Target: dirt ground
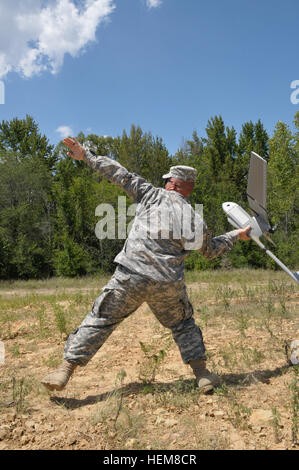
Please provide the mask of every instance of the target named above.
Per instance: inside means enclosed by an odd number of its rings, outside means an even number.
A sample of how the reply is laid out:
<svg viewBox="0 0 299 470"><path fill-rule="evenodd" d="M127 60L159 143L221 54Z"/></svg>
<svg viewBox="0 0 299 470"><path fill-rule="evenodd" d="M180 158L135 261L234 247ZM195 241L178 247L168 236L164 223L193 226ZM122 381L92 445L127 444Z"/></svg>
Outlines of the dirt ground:
<svg viewBox="0 0 299 470"><path fill-rule="evenodd" d="M60 363L67 334L76 326L89 310L95 290L82 288L35 290L33 297L31 290L10 288L1 290L1 338L5 347L5 363L0 366L0 450L21 449L224 449L298 449L298 413L299 409L298 368L288 363L290 340L299 339L298 321L299 293L291 284L277 284L274 290L265 286L262 291L256 289L254 279L248 279L245 287L241 288L237 275L231 285L209 282L190 282L187 286L193 304L195 319L202 329L207 350L209 368L220 375L221 385L211 395L201 395L196 388L191 369L183 363L169 331L159 325L146 303L120 325L86 367L78 368L64 391L48 393L38 381Z"/></svg>

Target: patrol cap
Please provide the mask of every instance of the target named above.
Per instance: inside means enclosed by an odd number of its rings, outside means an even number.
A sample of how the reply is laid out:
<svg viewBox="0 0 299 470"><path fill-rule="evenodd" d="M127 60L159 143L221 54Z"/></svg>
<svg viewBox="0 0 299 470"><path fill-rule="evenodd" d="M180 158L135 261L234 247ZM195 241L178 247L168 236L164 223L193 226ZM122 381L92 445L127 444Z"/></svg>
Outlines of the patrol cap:
<svg viewBox="0 0 299 470"><path fill-rule="evenodd" d="M195 182L196 180L197 171L195 168L187 166L181 165L177 166L173 166L170 168L170 172L164 175L163 174L163 179L171 178L172 177L185 181L191 182Z"/></svg>

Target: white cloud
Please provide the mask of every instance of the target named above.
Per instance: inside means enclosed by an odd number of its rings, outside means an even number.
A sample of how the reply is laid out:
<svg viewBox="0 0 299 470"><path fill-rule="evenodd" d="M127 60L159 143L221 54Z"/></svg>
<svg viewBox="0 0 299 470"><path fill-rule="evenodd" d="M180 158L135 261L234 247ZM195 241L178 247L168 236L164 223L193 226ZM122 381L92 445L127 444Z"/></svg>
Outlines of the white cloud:
<svg viewBox="0 0 299 470"><path fill-rule="evenodd" d="M100 23L107 20L115 8L113 0L11 0L0 2L0 79L12 70L27 78L31 77L44 71L49 71L56 74L63 64L65 54L69 53L73 58L83 51L89 43L96 41L96 30Z"/></svg>
<svg viewBox="0 0 299 470"><path fill-rule="evenodd" d="M74 134L72 129L68 126L61 126L56 129L57 134L58 133L60 133L61 139L65 138L66 137L73 136Z"/></svg>
<svg viewBox="0 0 299 470"><path fill-rule="evenodd" d="M146 0L147 6L150 8L154 8L160 6L162 2L162 0Z"/></svg>

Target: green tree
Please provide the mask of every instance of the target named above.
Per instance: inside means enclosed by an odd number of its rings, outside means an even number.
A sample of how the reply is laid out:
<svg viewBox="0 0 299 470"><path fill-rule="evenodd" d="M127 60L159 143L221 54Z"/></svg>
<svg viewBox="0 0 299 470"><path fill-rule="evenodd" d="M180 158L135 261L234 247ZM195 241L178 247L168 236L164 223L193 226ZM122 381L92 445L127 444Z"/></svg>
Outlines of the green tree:
<svg viewBox="0 0 299 470"><path fill-rule="evenodd" d="M49 144L49 141L46 136L41 134L39 130L38 125L31 116L27 115L25 119L21 119L15 118L9 121L2 121L0 124L0 152L11 151L21 159L36 157L44 162L50 171L53 171L58 156L53 152L54 146Z"/></svg>
<svg viewBox="0 0 299 470"><path fill-rule="evenodd" d="M51 257L53 237L52 227L53 223L53 203L51 197L51 191L52 177L44 163L37 156L23 160L20 155L9 152L2 152L0 156L0 251L1 255L0 268L0 278L32 277L49 276L52 272L51 265Z"/></svg>
<svg viewBox="0 0 299 470"><path fill-rule="evenodd" d="M278 225L277 232L274 233L273 238L277 245L275 252L284 262L294 266L299 262L298 245L299 228L298 219L298 151L296 133L294 137L289 127L284 123L280 121L276 124L273 136L270 140L270 152L268 168L268 209L273 223ZM274 266L272 262L268 261L268 265Z"/></svg>

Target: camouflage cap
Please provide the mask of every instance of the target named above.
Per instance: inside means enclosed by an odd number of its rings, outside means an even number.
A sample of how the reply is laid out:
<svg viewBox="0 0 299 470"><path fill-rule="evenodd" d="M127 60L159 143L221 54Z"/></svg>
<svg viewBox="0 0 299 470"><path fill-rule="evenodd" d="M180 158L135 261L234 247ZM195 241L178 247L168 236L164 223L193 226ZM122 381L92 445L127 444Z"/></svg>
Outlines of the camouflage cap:
<svg viewBox="0 0 299 470"><path fill-rule="evenodd" d="M195 168L187 166L181 165L177 166L174 166L170 168L170 172L162 176L165 179L173 177L184 181L192 182L196 181L197 170Z"/></svg>

